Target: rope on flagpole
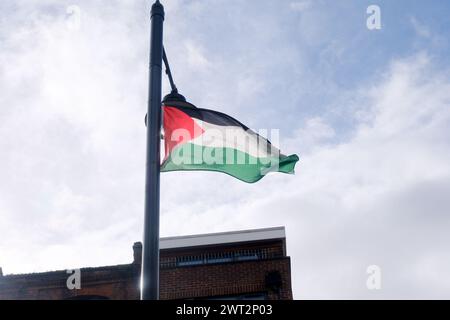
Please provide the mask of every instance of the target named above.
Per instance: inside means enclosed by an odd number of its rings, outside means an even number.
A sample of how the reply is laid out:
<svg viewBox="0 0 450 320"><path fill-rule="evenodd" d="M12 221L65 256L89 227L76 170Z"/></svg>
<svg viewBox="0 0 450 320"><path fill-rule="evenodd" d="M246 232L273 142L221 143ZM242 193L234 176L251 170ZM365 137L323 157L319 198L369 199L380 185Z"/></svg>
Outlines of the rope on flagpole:
<svg viewBox="0 0 450 320"><path fill-rule="evenodd" d="M174 93L178 93L177 87L176 86L173 80L172 74L170 68L165 50L164 46L163 48L163 59L165 66L166 69L165 72L167 75L168 76L171 88L171 92Z"/></svg>

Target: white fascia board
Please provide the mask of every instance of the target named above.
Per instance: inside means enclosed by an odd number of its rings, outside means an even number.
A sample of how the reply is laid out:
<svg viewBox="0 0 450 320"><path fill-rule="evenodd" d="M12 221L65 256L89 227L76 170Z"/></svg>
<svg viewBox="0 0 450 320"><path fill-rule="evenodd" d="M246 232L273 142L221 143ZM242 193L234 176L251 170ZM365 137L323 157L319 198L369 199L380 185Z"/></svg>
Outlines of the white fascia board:
<svg viewBox="0 0 450 320"><path fill-rule="evenodd" d="M170 249L188 247L204 246L213 245L235 243L257 241L275 239L285 239L285 227L275 227L273 228L269 228L249 230L227 232L195 235L174 237L166 237L160 239L160 249Z"/></svg>

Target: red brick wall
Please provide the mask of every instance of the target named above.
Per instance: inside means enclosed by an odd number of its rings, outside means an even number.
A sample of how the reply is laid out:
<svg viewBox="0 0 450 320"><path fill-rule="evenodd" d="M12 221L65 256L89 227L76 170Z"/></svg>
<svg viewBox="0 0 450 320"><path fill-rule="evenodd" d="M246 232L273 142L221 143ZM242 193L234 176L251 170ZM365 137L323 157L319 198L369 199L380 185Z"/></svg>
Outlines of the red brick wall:
<svg viewBox="0 0 450 320"><path fill-rule="evenodd" d="M277 299L279 295L268 290L265 285L265 277L267 273L274 270L279 271L282 277L282 285L280 293L280 299L292 299L292 295L290 273L290 258L277 259L261 261L252 261L211 265L196 266L161 270L160 279L160 295L161 299L182 299L200 297L234 295L249 293L267 292L270 299Z"/></svg>
<svg viewBox="0 0 450 320"><path fill-rule="evenodd" d="M53 300L68 299L80 296L99 296L111 299L118 299L122 300L139 298L139 289L138 285L140 269L138 265L129 264L131 265L125 265L108 267L81 269L81 289L68 290L66 283L70 274L62 271L24 275L6 276L2 279L0 277L0 299L24 299Z"/></svg>
<svg viewBox="0 0 450 320"><path fill-rule="evenodd" d="M174 250L161 250L161 260L182 255L194 255L215 252L227 252L231 250L243 250L259 248L263 248L279 257L266 260L231 262L218 264L165 268L161 269L160 276L160 299L184 299L257 293L266 293L270 299L292 299L290 264L290 258L284 255L284 244L282 240L275 242L262 242L235 246ZM66 282L69 275L64 271L11 276L0 276L0 299L68 299L80 296L99 296L111 299L139 299L140 255L139 246L135 247L134 260L133 264L106 267L81 269L81 290L69 290L66 286ZM281 289L275 293L266 287L266 275L272 271L278 271L281 276Z"/></svg>

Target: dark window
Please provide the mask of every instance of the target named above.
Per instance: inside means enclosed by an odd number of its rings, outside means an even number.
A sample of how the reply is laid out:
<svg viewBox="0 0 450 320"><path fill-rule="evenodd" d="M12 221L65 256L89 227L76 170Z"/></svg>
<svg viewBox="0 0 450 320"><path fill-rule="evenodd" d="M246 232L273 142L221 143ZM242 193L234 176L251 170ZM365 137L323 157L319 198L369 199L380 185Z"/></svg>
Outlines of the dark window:
<svg viewBox="0 0 450 320"><path fill-rule="evenodd" d="M161 261L161 267L164 268L192 266L211 264L216 264L233 262L261 260L279 257L279 253L271 252L264 248L260 248L258 249L240 250L228 252L224 252L208 253L192 256L179 256L175 258L165 259L163 258Z"/></svg>

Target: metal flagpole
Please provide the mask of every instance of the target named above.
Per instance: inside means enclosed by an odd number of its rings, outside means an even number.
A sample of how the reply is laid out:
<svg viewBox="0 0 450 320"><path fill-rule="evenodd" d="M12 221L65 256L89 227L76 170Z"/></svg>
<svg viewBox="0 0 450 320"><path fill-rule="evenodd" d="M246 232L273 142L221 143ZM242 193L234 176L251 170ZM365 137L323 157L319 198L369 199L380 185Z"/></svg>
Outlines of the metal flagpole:
<svg viewBox="0 0 450 320"><path fill-rule="evenodd" d="M160 177L160 151L161 109L162 70L163 48L163 34L164 8L158 0L152 5L151 14L150 62L149 87L149 96L147 114L148 119L147 132L146 161L145 200L144 235L143 244L141 296L141 300L155 300L159 299L159 217Z"/></svg>

